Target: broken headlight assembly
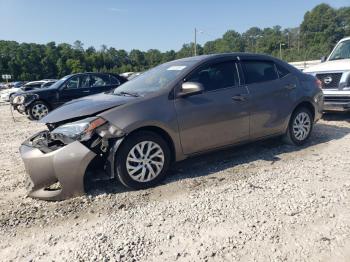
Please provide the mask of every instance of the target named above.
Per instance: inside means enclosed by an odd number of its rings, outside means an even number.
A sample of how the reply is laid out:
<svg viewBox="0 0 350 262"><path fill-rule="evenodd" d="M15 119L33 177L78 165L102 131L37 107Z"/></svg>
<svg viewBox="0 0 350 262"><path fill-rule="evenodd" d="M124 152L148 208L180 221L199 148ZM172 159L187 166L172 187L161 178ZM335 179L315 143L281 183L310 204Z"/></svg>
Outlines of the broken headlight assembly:
<svg viewBox="0 0 350 262"><path fill-rule="evenodd" d="M19 104L17 105L22 104L23 104L25 100L25 97L22 95L18 95L17 97L16 95L12 101L13 104Z"/></svg>
<svg viewBox="0 0 350 262"><path fill-rule="evenodd" d="M79 141L81 142L86 141L92 138L93 134L97 133L101 138L107 139L113 137L119 137L123 135L122 130L110 124L104 119L100 117L90 117L85 119L70 123L64 124L54 129L51 133L51 138L55 140L60 140L64 143L67 144L74 141Z"/></svg>
<svg viewBox="0 0 350 262"><path fill-rule="evenodd" d="M15 95L13 99L12 100L12 105L24 105L26 106L33 102L40 97L36 94L18 94L20 95Z"/></svg>

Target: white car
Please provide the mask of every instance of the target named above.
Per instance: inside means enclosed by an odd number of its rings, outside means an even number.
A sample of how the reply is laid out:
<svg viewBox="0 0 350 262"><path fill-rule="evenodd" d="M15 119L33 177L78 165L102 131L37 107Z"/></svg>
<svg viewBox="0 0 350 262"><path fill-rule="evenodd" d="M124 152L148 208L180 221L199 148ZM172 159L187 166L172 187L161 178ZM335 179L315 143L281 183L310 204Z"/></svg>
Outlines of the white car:
<svg viewBox="0 0 350 262"><path fill-rule="evenodd" d="M312 74L318 78L322 82L322 86L324 95L324 111L350 111L350 36L339 41L331 53L328 58L323 58L322 63L308 68L304 70L304 73Z"/></svg>
<svg viewBox="0 0 350 262"><path fill-rule="evenodd" d="M0 102L9 102L10 100L11 95L16 94L14 93L25 91L29 91L40 88L45 88L50 86L58 80L52 79L44 79L44 80L29 82L19 87L14 87L0 91Z"/></svg>
<svg viewBox="0 0 350 262"><path fill-rule="evenodd" d="M12 88L7 89L0 91L0 102L9 102L10 100L10 96L15 93L21 90L21 88L12 87Z"/></svg>
<svg viewBox="0 0 350 262"><path fill-rule="evenodd" d="M15 93L21 90L21 86L22 87L24 83L19 81L20 82L14 82L10 84L8 84L8 88L4 89L0 91L0 102L9 102L10 100L10 96Z"/></svg>
<svg viewBox="0 0 350 262"><path fill-rule="evenodd" d="M134 72L123 72L125 73L121 73L120 76L127 78L130 76L134 74Z"/></svg>
<svg viewBox="0 0 350 262"><path fill-rule="evenodd" d="M26 84L21 87L21 90L24 91L30 91L35 89L44 88L48 87L57 81L56 79L45 79L43 80L35 81L26 83Z"/></svg>

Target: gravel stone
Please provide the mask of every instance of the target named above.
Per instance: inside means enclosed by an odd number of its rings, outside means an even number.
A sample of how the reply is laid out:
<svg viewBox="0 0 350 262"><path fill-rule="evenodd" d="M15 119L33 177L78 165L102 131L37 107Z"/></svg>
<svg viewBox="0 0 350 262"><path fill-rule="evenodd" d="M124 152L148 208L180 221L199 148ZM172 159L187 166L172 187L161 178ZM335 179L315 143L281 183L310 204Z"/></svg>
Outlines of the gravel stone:
<svg viewBox="0 0 350 262"><path fill-rule="evenodd" d="M34 133L45 128L42 124L32 122L15 112L16 122L13 122L8 105L0 105L0 193L0 253L1 261L210 261L350 261L350 114L327 115L315 126L313 135L307 145L301 148L284 145L278 138L213 153L187 160L174 165L169 176L162 185L146 190L128 191L115 181L96 182L86 196L59 202L46 202L25 197L25 170L18 151L21 142Z"/></svg>

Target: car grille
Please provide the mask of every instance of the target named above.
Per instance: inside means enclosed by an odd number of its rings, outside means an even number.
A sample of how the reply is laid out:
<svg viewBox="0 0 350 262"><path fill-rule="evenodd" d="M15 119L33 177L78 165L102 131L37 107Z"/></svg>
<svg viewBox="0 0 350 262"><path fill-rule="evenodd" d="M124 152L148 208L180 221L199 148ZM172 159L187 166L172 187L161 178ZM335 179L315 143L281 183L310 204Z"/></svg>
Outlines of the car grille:
<svg viewBox="0 0 350 262"><path fill-rule="evenodd" d="M325 102L329 102L344 103L350 103L350 97L348 96L325 96L324 99Z"/></svg>
<svg viewBox="0 0 350 262"><path fill-rule="evenodd" d="M316 76L322 83L322 87L325 89L336 89L340 86L339 85L342 75L342 73L326 73L324 74L317 74Z"/></svg>

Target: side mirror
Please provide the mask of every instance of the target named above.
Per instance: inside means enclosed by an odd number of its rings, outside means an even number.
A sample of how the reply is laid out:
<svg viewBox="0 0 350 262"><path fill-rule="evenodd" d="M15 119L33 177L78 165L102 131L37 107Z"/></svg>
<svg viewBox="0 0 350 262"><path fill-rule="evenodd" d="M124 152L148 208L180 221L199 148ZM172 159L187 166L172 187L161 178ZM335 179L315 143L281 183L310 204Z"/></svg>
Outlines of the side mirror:
<svg viewBox="0 0 350 262"><path fill-rule="evenodd" d="M201 93L204 91L204 88L202 84L197 82L184 82L181 87L180 91L178 94L179 97L184 97Z"/></svg>
<svg viewBox="0 0 350 262"><path fill-rule="evenodd" d="M327 60L327 56L323 56L322 58L321 56L321 63L325 62Z"/></svg>

